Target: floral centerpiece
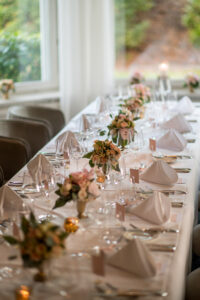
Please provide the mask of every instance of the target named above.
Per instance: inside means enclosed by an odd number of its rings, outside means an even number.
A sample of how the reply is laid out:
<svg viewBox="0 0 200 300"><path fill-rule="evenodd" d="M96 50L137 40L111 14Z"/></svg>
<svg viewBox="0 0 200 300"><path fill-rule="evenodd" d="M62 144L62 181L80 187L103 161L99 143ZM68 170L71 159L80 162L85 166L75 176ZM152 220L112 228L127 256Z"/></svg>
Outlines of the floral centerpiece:
<svg viewBox="0 0 200 300"><path fill-rule="evenodd" d="M82 171L69 174L69 177L65 178L64 183L62 184L57 184L59 188L56 192L56 194L60 196L59 197L56 201L55 205L54 205L53 209L64 206L67 202L72 201L76 201L77 203L78 217L81 218L85 216L83 214L85 209L86 203L97 198L99 196L100 192L99 187L94 180L94 174L93 170L89 171L85 169Z"/></svg>
<svg viewBox="0 0 200 300"><path fill-rule="evenodd" d="M120 104L121 107L126 109L130 111L133 115L134 116L134 120L135 120L139 119L142 115L141 114L141 109L143 106L143 102L140 98L136 97L132 97L127 99L125 99L123 104Z"/></svg>
<svg viewBox="0 0 200 300"><path fill-rule="evenodd" d="M130 84L137 84L141 83L144 79L144 78L140 72L136 71L132 76L130 82Z"/></svg>
<svg viewBox="0 0 200 300"><path fill-rule="evenodd" d="M14 91L15 90L13 80L11 79L4 79L0 81L0 90L4 98L4 99L8 99L9 97L9 92L10 90Z"/></svg>
<svg viewBox="0 0 200 300"><path fill-rule="evenodd" d="M23 234L23 238L17 238L10 236L5 235L4 238L6 241L12 245L18 245L23 262L24 267L37 268L38 272L34 278L37 281L46 281L46 276L44 270L44 262L48 261L62 254L65 247L64 240L69 234L55 224L45 220L38 222L35 217L31 211L29 219L27 219L23 216L21 220L21 229Z"/></svg>
<svg viewBox="0 0 200 300"><path fill-rule="evenodd" d="M134 84L133 86L134 92L137 98L139 98L143 103L144 104L150 102L151 98L151 93L149 87L146 86L142 84Z"/></svg>
<svg viewBox="0 0 200 300"><path fill-rule="evenodd" d="M190 92L194 92L194 89L198 88L200 84L200 80L198 76L194 74L188 74L186 78L186 82L185 82L184 86L189 88Z"/></svg>
<svg viewBox="0 0 200 300"><path fill-rule="evenodd" d="M112 139L113 142L117 144L117 146L121 146L123 148L122 149L127 145L133 141L134 137L134 123L133 119L134 117L132 113L128 110L121 110L117 116L116 115L113 121L112 121L110 125L108 125L108 131L109 129L108 135L111 135Z"/></svg>
<svg viewBox="0 0 200 300"><path fill-rule="evenodd" d="M93 167L97 166L98 169L102 169L103 174L106 176L109 170L109 167L116 171L120 171L119 166L118 160L119 160L121 153L120 149L111 142L113 141L106 140L104 141L96 140L93 146L94 150L84 155L84 157L89 159L89 163L91 167ZM104 177L104 178L102 182L105 180L105 176Z"/></svg>

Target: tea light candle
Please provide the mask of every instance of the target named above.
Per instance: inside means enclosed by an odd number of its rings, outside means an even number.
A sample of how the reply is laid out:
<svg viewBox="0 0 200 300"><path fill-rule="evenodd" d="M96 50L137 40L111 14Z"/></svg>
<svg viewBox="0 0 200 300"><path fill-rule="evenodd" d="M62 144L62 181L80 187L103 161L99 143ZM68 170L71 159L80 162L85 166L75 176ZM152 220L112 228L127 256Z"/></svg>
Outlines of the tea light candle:
<svg viewBox="0 0 200 300"><path fill-rule="evenodd" d="M27 286L23 285L21 286L20 287L20 288L16 290L16 300L29 300L30 298L30 290Z"/></svg>
<svg viewBox="0 0 200 300"><path fill-rule="evenodd" d="M79 219L75 217L70 217L66 218L64 223L64 227L66 231L66 232L71 233L73 233L77 231L79 227L78 225L79 223Z"/></svg>
<svg viewBox="0 0 200 300"><path fill-rule="evenodd" d="M164 62L159 65L160 76L165 76L163 77L167 76L168 68L169 70L169 65L166 63Z"/></svg>

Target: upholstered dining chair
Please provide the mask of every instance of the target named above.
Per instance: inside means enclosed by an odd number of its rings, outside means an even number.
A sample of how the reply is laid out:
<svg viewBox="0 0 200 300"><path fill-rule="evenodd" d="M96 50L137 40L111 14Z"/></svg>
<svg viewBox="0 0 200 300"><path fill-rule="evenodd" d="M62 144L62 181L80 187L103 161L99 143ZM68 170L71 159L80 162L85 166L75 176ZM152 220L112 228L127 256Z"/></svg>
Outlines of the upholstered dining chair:
<svg viewBox="0 0 200 300"><path fill-rule="evenodd" d="M186 300L199 300L200 298L200 284L199 286L200 278L200 267L190 273L187 278L186 287ZM200 257L200 224L199 224L194 227L193 231L192 244L192 248L193 252L196 256ZM198 264L199 266L199 261Z"/></svg>
<svg viewBox="0 0 200 300"><path fill-rule="evenodd" d="M192 246L192 249L194 253L198 256L200 256L200 224L199 224L195 226L193 230Z"/></svg>
<svg viewBox="0 0 200 300"><path fill-rule="evenodd" d="M29 155L29 159L35 155L50 139L49 133L48 129L44 124L33 121L27 120L18 120L0 119L0 136L10 137L15 138L20 138L24 140L29 143L31 151L28 155Z"/></svg>
<svg viewBox="0 0 200 300"><path fill-rule="evenodd" d="M4 183L4 175L2 167L0 165L0 188Z"/></svg>
<svg viewBox="0 0 200 300"><path fill-rule="evenodd" d="M50 108L43 107L39 106L27 106L29 105L24 106L20 105L22 106L13 106L8 109L7 117L10 119L26 119L35 120L39 122L41 122L47 126L48 126L50 134L51 137L55 136L65 125L65 120L64 115L61 110Z"/></svg>
<svg viewBox="0 0 200 300"><path fill-rule="evenodd" d="M4 175L3 180L7 181L17 173L28 161L30 153L30 147L28 143L24 140L19 138L15 138L7 137L0 136L0 165Z"/></svg>
<svg viewBox="0 0 200 300"><path fill-rule="evenodd" d="M188 275L186 283L186 296L185 300L199 300L200 298L200 283L199 285L200 279L200 268L197 268Z"/></svg>

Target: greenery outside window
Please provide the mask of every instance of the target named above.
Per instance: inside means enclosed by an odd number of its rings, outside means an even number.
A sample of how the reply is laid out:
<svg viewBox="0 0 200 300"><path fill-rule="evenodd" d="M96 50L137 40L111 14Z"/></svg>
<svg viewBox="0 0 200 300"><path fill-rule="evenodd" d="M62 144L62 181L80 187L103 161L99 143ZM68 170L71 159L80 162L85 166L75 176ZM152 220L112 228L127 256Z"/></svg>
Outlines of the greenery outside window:
<svg viewBox="0 0 200 300"><path fill-rule="evenodd" d="M43 89L57 88L58 82L57 77L58 73L57 66L57 38L56 7L56 0L1 0L0 3L0 80L7 78L14 80L17 92L30 91L35 91Z"/></svg>
<svg viewBox="0 0 200 300"><path fill-rule="evenodd" d="M154 0L115 0L115 30L116 52L116 65L115 74L117 79L121 79L130 77L134 71L141 71L147 79L152 79L156 78L159 72L159 64L166 61L169 65L169 75L174 80L181 80L190 72L200 75L200 0L170 0L166 1Z"/></svg>

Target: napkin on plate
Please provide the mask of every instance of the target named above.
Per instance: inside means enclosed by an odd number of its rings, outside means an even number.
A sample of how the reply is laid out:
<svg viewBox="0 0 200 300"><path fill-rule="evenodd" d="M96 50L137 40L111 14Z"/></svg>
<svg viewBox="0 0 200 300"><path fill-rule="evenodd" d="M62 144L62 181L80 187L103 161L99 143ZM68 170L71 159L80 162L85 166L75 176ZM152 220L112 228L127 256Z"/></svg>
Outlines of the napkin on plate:
<svg viewBox="0 0 200 300"><path fill-rule="evenodd" d="M182 114L177 114L169 120L161 124L161 127L167 129L175 129L179 132L182 133L186 133L191 131L192 129L191 125L188 123Z"/></svg>
<svg viewBox="0 0 200 300"><path fill-rule="evenodd" d="M97 98L97 100L98 110L97 108L98 113L102 113L106 111L107 109L107 103L106 99L107 101L106 97L100 96Z"/></svg>
<svg viewBox="0 0 200 300"><path fill-rule="evenodd" d="M171 185L177 182L178 178L176 171L165 162L161 160L157 160L153 162L148 169L147 169L141 174L140 178L145 181L157 184L166 185Z"/></svg>
<svg viewBox="0 0 200 300"><path fill-rule="evenodd" d="M188 96L185 96L181 98L181 99L173 109L174 110L182 114L189 114L193 113L194 109L194 106L191 100Z"/></svg>
<svg viewBox="0 0 200 300"><path fill-rule="evenodd" d="M157 191L154 191L153 195L148 198L148 199L143 201L142 203L135 207L131 207L127 210L131 213L151 223L158 225L160 225L168 221L170 217L170 211L171 205L169 199L163 194Z"/></svg>
<svg viewBox="0 0 200 300"><path fill-rule="evenodd" d="M134 239L131 241L125 246L108 259L108 264L126 271L130 272L139 277L145 278L152 277L156 275L156 265L153 258L151 254L144 243L138 239Z"/></svg>
<svg viewBox="0 0 200 300"><path fill-rule="evenodd" d="M63 133L56 139L56 153L62 153L62 154L66 152L68 153L68 150L71 145L79 146L79 144L73 132L69 131L67 131Z"/></svg>
<svg viewBox="0 0 200 300"><path fill-rule="evenodd" d="M52 166L45 156L41 154L38 154L37 156L30 161L27 165L28 171L32 178L34 183L39 184L41 184L43 180L44 181L48 181L53 174L53 168Z"/></svg>
<svg viewBox="0 0 200 300"><path fill-rule="evenodd" d="M171 129L161 137L159 139L157 142L157 146L158 148L170 150L175 151L182 151L186 147L187 143L186 139L176 130L175 129Z"/></svg>
<svg viewBox="0 0 200 300"><path fill-rule="evenodd" d="M0 188L0 214L1 218L3 216L5 211L16 211L16 212L20 210L22 211L23 206L23 202L20 196L10 188L6 185L5 185ZM5 217L6 219L6 216Z"/></svg>

